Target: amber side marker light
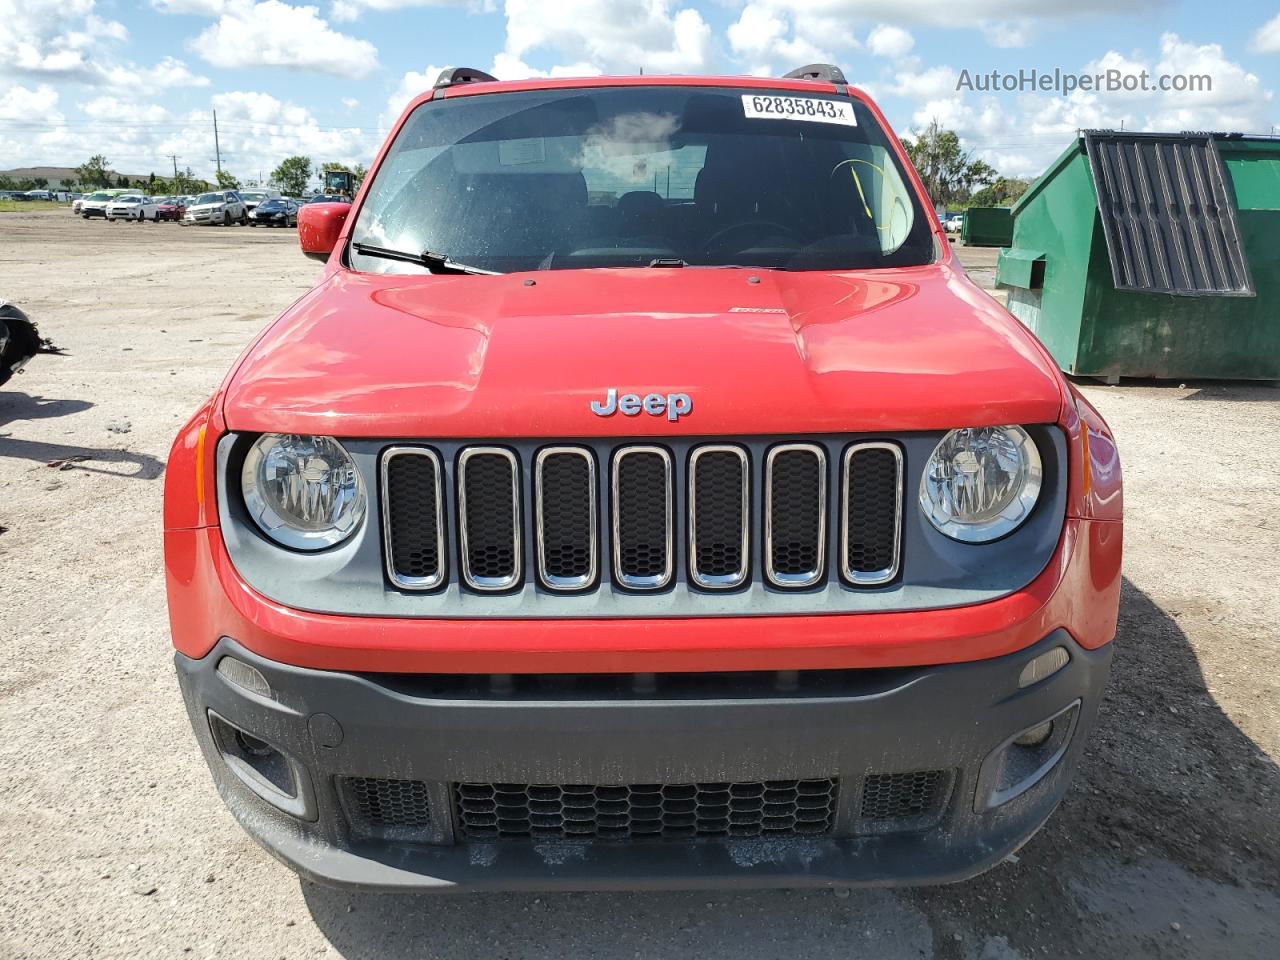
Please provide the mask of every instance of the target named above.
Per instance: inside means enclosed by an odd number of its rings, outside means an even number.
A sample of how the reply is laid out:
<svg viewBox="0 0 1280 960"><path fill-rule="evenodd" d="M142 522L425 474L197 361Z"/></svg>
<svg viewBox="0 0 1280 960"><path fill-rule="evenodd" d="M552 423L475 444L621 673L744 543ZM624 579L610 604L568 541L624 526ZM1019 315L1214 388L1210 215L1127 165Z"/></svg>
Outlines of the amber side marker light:
<svg viewBox="0 0 1280 960"><path fill-rule="evenodd" d="M1019 688L1025 688L1040 682L1057 672L1067 665L1070 658L1066 648L1059 646L1035 657L1025 665L1019 675L1018 684Z"/></svg>
<svg viewBox="0 0 1280 960"><path fill-rule="evenodd" d="M258 669L231 656L223 656L219 661L216 668L217 673L230 683L249 692L265 698L272 698L272 692L268 682Z"/></svg>

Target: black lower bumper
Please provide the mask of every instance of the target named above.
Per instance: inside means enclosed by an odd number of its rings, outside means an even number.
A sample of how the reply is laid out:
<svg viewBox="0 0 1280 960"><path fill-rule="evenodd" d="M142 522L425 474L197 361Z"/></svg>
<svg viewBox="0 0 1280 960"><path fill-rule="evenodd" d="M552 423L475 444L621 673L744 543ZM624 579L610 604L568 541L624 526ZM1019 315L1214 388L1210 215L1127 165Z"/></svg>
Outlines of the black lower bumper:
<svg viewBox="0 0 1280 960"><path fill-rule="evenodd" d="M175 658L192 724L223 798L248 832L294 871L319 882L386 890L503 889L618 889L920 884L963 880L996 864L1035 833L1059 803L1089 731L1110 669L1111 647L1087 652L1059 630L1031 649L1004 658L957 665L887 670L652 678L443 678L348 674L297 668L261 659L226 638L204 659ZM798 782L830 784L830 817L802 834L765 830L754 836L570 840L520 837L480 838L464 809L465 791L529 792L527 785L603 785L606 798L621 785L675 785L673 796L697 783L717 792L741 783L769 789ZM1018 678L1029 661L1059 646L1070 661L1046 679L1021 688ZM414 789L371 801L376 824L353 799L353 784L367 792L389 780ZM258 679L234 681L217 665L227 655L255 668L271 692L249 692ZM1045 742L1025 747L1012 739L1056 717ZM397 819L391 804L417 803L420 816Z"/></svg>

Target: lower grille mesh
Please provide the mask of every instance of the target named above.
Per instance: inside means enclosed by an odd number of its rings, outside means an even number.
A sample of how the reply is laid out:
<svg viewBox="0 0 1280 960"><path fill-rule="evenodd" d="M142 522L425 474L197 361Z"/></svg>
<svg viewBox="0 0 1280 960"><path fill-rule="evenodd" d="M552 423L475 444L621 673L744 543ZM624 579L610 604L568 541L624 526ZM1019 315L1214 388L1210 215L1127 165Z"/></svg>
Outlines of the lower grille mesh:
<svg viewBox="0 0 1280 960"><path fill-rule="evenodd" d="M357 777L347 777L340 781L352 827L357 833L382 838L424 839L431 829L432 821L426 785L423 781Z"/></svg>
<svg viewBox="0 0 1280 960"><path fill-rule="evenodd" d="M860 810L862 819L870 821L908 821L931 817L940 813L950 781L945 770L931 770L905 773L871 774L864 779Z"/></svg>
<svg viewBox="0 0 1280 960"><path fill-rule="evenodd" d="M753 782L646 785L560 785L461 783L455 785L458 828L464 840L485 841L512 839L553 840L685 840L723 838L780 838L829 834L836 802L837 782L834 778Z"/></svg>

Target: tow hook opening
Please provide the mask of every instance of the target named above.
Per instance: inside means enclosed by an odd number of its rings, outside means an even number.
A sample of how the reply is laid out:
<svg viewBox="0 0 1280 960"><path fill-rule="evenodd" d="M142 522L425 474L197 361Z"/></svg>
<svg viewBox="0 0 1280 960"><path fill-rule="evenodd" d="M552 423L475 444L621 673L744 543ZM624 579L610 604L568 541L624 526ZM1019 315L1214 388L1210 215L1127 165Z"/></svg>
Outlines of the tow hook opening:
<svg viewBox="0 0 1280 960"><path fill-rule="evenodd" d="M1074 734L1079 715L1080 701L1076 700L1055 714L1017 732L988 755L980 769L975 800L975 812L981 813L1002 805L1025 793L1044 779L1065 755Z"/></svg>

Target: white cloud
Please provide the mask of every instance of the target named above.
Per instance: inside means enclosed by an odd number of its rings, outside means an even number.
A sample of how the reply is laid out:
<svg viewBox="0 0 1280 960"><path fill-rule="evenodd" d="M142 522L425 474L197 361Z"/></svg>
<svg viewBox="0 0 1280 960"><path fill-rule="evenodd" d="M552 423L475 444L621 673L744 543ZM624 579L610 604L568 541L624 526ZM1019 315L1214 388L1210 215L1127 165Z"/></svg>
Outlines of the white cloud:
<svg viewBox="0 0 1280 960"><path fill-rule="evenodd" d="M15 85L0 93L0 120L16 120L29 121L36 118L46 122L62 122L64 116L57 111L59 95L55 89L47 84L42 84L30 89L20 85Z"/></svg>
<svg viewBox="0 0 1280 960"><path fill-rule="evenodd" d="M347 22L357 20L363 11L387 12L416 7L434 7L466 4L483 9L489 9L486 0L333 0L330 7L330 16L334 21Z"/></svg>
<svg viewBox="0 0 1280 960"><path fill-rule="evenodd" d="M504 52L495 55L490 74L503 81L550 77L578 77L599 76L604 72L595 65L585 62L563 65L556 65L547 70L538 69L530 66L518 57Z"/></svg>
<svg viewBox="0 0 1280 960"><path fill-rule="evenodd" d="M1257 30L1251 41L1251 50L1262 53L1280 53L1280 14L1277 15Z"/></svg>
<svg viewBox="0 0 1280 960"><path fill-rule="evenodd" d="M202 32L191 44L193 51L213 65L226 68L278 66L319 71L345 77L364 77L378 66L377 50L371 43L333 30L314 6L292 6L276 0L226 0L218 20Z"/></svg>
<svg viewBox="0 0 1280 960"><path fill-rule="evenodd" d="M529 53L549 54L558 60L610 72L680 73L705 71L711 59L711 28L696 9L681 5L681 0L562 0L551 14L541 0L506 0L507 37L503 53L514 59L506 62L524 64Z"/></svg>
<svg viewBox="0 0 1280 960"><path fill-rule="evenodd" d="M754 75L766 76L775 74L775 65L782 60L791 65L835 59L832 54L803 35L803 29L794 25L788 14L772 8L766 3L748 3L742 10L738 20L727 28L727 38L734 53L748 65L748 71Z"/></svg>
<svg viewBox="0 0 1280 960"><path fill-rule="evenodd" d="M151 4L158 12L173 14L189 14L213 17L220 15L228 5L227 0L151 0Z"/></svg>
<svg viewBox="0 0 1280 960"><path fill-rule="evenodd" d="M945 90L941 82L931 86L925 73L917 77L899 75L895 91L915 101L910 128L917 131L934 119L961 135L963 143L1006 175L1036 176L1082 129L1105 128L1163 132L1189 129L1259 132L1267 130L1274 97L1258 77L1226 57L1221 45L1190 43L1169 32L1160 38L1158 54L1154 59L1137 52L1126 54L1113 50L1078 68L1079 74L1098 75L1112 69L1130 77L1146 72L1152 82L1161 75L1205 74L1212 78L1212 89L1201 91L1075 91L1066 96L1034 93L993 96Z"/></svg>
<svg viewBox="0 0 1280 960"><path fill-rule="evenodd" d="M343 97L341 100L343 107L349 111L354 111L360 106L360 102L358 99L351 97Z"/></svg>
<svg viewBox="0 0 1280 960"><path fill-rule="evenodd" d="M181 61L168 56L152 67L117 61L110 55L110 45L126 42L130 35L124 24L100 17L95 11L95 0L0 0L0 72L110 88L147 88L207 85L208 79L191 73Z"/></svg>
<svg viewBox="0 0 1280 960"><path fill-rule="evenodd" d="M932 100L947 97L955 93L957 89L958 72L948 66L941 65L921 71L898 72L894 83L887 88L888 92L917 101Z"/></svg>
<svg viewBox="0 0 1280 960"><path fill-rule="evenodd" d="M867 39L866 46L872 54L896 60L904 57L910 52L914 45L914 37L907 31L899 27L883 24L879 24L872 30Z"/></svg>
<svg viewBox="0 0 1280 960"><path fill-rule="evenodd" d="M411 71L404 73L395 91L389 96L384 113L380 119L381 128L389 129L396 121L407 105L418 95L431 89L444 67L431 65L421 72Z"/></svg>

